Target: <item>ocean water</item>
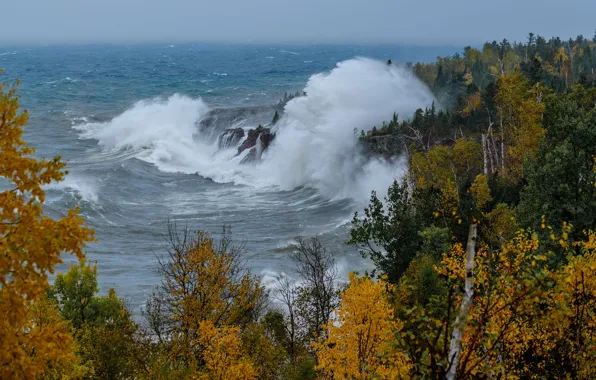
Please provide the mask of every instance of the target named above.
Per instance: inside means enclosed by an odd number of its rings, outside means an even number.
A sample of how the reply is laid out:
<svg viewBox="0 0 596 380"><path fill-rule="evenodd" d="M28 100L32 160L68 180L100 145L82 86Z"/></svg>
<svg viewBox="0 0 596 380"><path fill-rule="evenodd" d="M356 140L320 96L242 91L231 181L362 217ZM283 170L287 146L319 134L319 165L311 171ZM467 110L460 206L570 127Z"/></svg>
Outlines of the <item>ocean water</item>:
<svg viewBox="0 0 596 380"><path fill-rule="evenodd" d="M456 51L449 47L373 46L335 46L141 45L137 46L78 46L0 47L0 67L5 69L2 80L20 79L21 105L30 112L30 124L24 136L43 158L59 155L69 163L66 181L48 187L46 211L53 216L63 215L67 208L79 206L89 225L96 230L97 242L88 245L87 258L98 263L100 289L105 293L110 287L126 298L136 315L160 279L155 272L156 257L165 251L166 220L217 234L224 224L231 225L235 240L246 243L245 257L251 270L269 282L280 272L293 273L287 257L297 236L317 236L336 253L340 273L371 267L354 248L346 246L351 217L365 206L372 189L384 193L392 180L401 176L405 167L399 158L388 161L369 158L361 152L354 130L369 129L390 118L394 111L406 116L434 100L430 92L404 69L384 64L390 57L394 62L425 61ZM219 149L216 140L227 127L251 128L271 121L276 105L285 92L306 91L306 95L285 104L273 144L256 163L242 165L234 147ZM60 271L75 261L69 256Z"/></svg>

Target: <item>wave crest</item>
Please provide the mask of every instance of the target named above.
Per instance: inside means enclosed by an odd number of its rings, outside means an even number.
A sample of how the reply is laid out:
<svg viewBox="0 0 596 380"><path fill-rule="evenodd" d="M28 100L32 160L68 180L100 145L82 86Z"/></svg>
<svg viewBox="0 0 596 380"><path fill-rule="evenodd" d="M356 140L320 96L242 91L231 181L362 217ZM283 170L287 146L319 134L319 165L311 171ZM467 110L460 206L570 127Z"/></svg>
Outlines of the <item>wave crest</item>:
<svg viewBox="0 0 596 380"><path fill-rule="evenodd" d="M385 191L391 182L402 175L404 166L400 161L388 162L368 158L361 153L355 131L366 130L390 118L394 112L409 116L418 108L430 105L434 98L426 86L404 69L366 58L358 58L339 63L336 68L327 73L312 75L304 90L306 96L293 99L286 105L284 114L275 127L276 138L269 149L263 153L261 161L253 165L239 165L241 157L236 157L236 148L220 150L211 133L198 131L197 123L208 115L209 107L200 99L194 99L180 95L174 95L167 99L153 99L138 102L130 109L106 123L88 123L78 126L80 137L96 139L102 148L108 150L130 149L138 151L137 158L153 163L161 170L188 173L198 173L217 182L230 182L260 187L273 186L278 189L289 190L304 186L313 187L329 198L350 198L366 202L372 189Z"/></svg>

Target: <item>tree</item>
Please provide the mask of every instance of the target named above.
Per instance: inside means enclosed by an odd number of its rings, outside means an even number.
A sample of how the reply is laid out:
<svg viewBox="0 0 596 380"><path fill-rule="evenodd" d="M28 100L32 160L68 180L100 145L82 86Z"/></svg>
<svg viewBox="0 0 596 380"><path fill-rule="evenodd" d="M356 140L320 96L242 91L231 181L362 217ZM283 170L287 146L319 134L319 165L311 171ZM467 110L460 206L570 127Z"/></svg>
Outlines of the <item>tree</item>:
<svg viewBox="0 0 596 380"><path fill-rule="evenodd" d="M451 336L449 355L449 364L446 378L449 380L455 379L456 372L458 367L463 335L467 319L472 305L474 294L474 264L476 252L477 224L473 223L470 228L466 249L465 272L466 270L464 292L460 308L455 319Z"/></svg>
<svg viewBox="0 0 596 380"><path fill-rule="evenodd" d="M165 345L170 364L182 363L183 373L203 370L210 348L205 346L204 333L214 337L235 335L257 320L262 311L266 293L258 278L244 269L240 248L233 246L228 230L224 229L223 238L217 243L203 231L193 232L186 228L179 232L174 224L169 224L167 237L169 246L166 258L159 258L158 271L163 277L161 286L152 297L145 313L155 337ZM213 332L214 328L220 330L217 334Z"/></svg>
<svg viewBox="0 0 596 380"><path fill-rule="evenodd" d="M510 178L517 183L523 176L523 163L526 157L532 157L537 148L543 133L540 123L542 114L544 110L544 105L538 101L539 94L535 93L536 88L531 89L526 79L519 74L509 74L500 77L497 83L497 92L496 96L497 114L499 120L501 132L501 174Z"/></svg>
<svg viewBox="0 0 596 380"><path fill-rule="evenodd" d="M80 259L84 258L83 248L85 243L92 240L93 232L83 225L85 221L78 214L78 210L69 210L64 217L56 220L44 215L42 206L45 200L45 193L43 186L55 181L62 181L66 174L64 170L65 164L57 157L50 161L31 157L35 150L22 139L23 129L27 124L28 116L27 111L19 112L19 98L16 94L18 82L12 85L0 82L0 176L8 180L8 189L0 192L0 361L0 378L33 378L44 373L47 364L59 358L74 360L72 340L61 324L52 323L39 330L29 312L34 305L39 304L49 286L48 275L61 260L60 255L64 253L74 254Z"/></svg>
<svg viewBox="0 0 596 380"><path fill-rule="evenodd" d="M533 33L529 33L528 36L528 40L525 51L525 61L528 61L528 59L533 57L533 46L535 42L535 34Z"/></svg>
<svg viewBox="0 0 596 380"><path fill-rule="evenodd" d="M583 240L583 231L596 228L594 217L596 213L596 189L594 185L596 175L593 170L596 153L596 112L593 105L596 100L596 89L587 90L576 84L571 94L548 98L544 118L545 136L534 158L526 163L526 186L522 189L520 202L517 211L520 222L525 226L532 227L537 230L541 223L542 214L546 217L546 223L558 228L564 220L574 226L571 241Z"/></svg>
<svg viewBox="0 0 596 380"><path fill-rule="evenodd" d="M376 192L372 193L369 206L364 209L364 218L359 218L357 212L352 221L349 244L357 246L364 257L371 258L381 273L387 275L387 280L391 283L396 283L407 268L421 246L422 242L418 234L421 224L413 205L405 182L400 183L396 181L389 189L385 202L381 202L377 197Z"/></svg>
<svg viewBox="0 0 596 380"><path fill-rule="evenodd" d="M580 243L581 255L572 257L562 270L556 272L552 275L555 285L552 298L548 302L549 308L539 325L546 334L540 336L544 342L536 342L536 346L542 346L541 359L545 362L544 367L549 366L549 372L557 376L570 376L576 378L588 379L596 377L596 239L596 235L592 232L586 234Z"/></svg>
<svg viewBox="0 0 596 380"><path fill-rule="evenodd" d="M54 284L49 291L51 297L55 299L59 306L61 314L65 320L69 320L75 329L81 329L85 323L95 320L97 316L96 294L99 292L97 280L97 266L90 266L83 260L77 265L71 266L66 274L59 273L56 277Z"/></svg>
<svg viewBox="0 0 596 380"><path fill-rule="evenodd" d="M246 356L242 355L241 342L239 336L241 330L237 327L227 327L217 328L212 320L208 320L199 323L197 333L198 337L198 341L204 348L202 355L204 362L204 367L199 370L198 375L198 379L202 380L221 379L230 379L247 380L256 379L258 374Z"/></svg>
<svg viewBox="0 0 596 380"><path fill-rule="evenodd" d="M278 276L275 297L283 306L285 315L268 313L269 324L276 315L277 325L281 327L275 334L278 340L285 346L293 365L285 372L291 372L295 378L311 378L313 374L309 370L312 359L308 350L308 345L312 340L325 334L324 326L330 318L338 303L339 297L339 291L336 283L339 279L333 253L327 250L317 238L306 239L297 236L298 248L289 255L293 263L298 277L296 281L291 281L287 275Z"/></svg>
<svg viewBox="0 0 596 380"><path fill-rule="evenodd" d="M28 355L33 356L41 355L47 358L42 378L46 379L79 378L85 375L92 373L92 369L87 366L86 363L81 363L80 358L75 354L78 350L78 346L72 338L69 323L61 318L54 301L46 297L40 297L34 301L29 311L29 316L32 327L29 334L41 336L46 335L52 340L52 344L43 347L37 346L28 351ZM24 378L21 373L15 376L15 378Z"/></svg>
<svg viewBox="0 0 596 380"><path fill-rule="evenodd" d="M141 357L139 345L136 339L137 326L123 301L117 297L114 290L111 288L107 296L98 296L99 291L97 283L97 267L89 265L82 261L78 265L72 266L66 274L59 274L49 292L51 298L56 301L61 316L72 324L74 331L74 336L78 344L78 353L83 361L91 370L95 378L108 379L117 379L134 377L139 369L144 368L144 361Z"/></svg>
<svg viewBox="0 0 596 380"><path fill-rule="evenodd" d="M544 76L542 65L538 57L535 57L533 61L532 62L532 66L531 66L529 75L530 83L533 85L542 81Z"/></svg>
<svg viewBox="0 0 596 380"><path fill-rule="evenodd" d="M300 278L300 284L296 289L296 316L303 321L302 325L306 327L305 338L309 340L323 334L323 325L327 323L337 305L339 294L336 283L339 278L332 253L325 248L317 238L305 239L297 236L298 249L289 255L296 266L296 271Z"/></svg>
<svg viewBox="0 0 596 380"><path fill-rule="evenodd" d="M272 120L272 125L274 125L279 121L280 117L278 111L276 110Z"/></svg>
<svg viewBox="0 0 596 380"><path fill-rule="evenodd" d="M252 364L258 375L259 380L294 379L287 374L291 371L292 365L285 347L286 339L282 332L278 329L283 322L274 319L281 317L283 320L283 315L273 312L268 314L258 323L253 323L243 330L240 335L241 341L242 351Z"/></svg>
<svg viewBox="0 0 596 380"><path fill-rule="evenodd" d="M316 367L325 379L389 379L408 378L409 371L411 366L407 356L396 348L392 343L402 324L393 316L393 308L386 294L394 288L383 280L374 281L367 277L358 277L352 273L349 276L350 284L343 294L339 308L336 313L337 317L325 326L327 333L312 345L317 355L318 363Z"/></svg>

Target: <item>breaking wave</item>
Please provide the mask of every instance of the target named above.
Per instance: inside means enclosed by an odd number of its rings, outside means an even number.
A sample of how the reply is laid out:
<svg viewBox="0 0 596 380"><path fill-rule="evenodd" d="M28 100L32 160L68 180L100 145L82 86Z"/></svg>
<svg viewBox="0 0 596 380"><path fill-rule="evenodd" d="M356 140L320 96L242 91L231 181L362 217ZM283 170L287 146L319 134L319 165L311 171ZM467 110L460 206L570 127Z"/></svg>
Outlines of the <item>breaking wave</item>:
<svg viewBox="0 0 596 380"><path fill-rule="evenodd" d="M133 150L136 158L155 164L160 170L170 172L197 173L218 182L230 182L258 187L273 187L279 190L289 190L299 187L312 187L328 198L352 198L358 201L366 201L372 189L385 190L392 181L403 174L404 166L399 160L390 162L370 158L362 154L356 134L362 129L367 130L390 118L394 112L410 116L416 109L429 105L434 99L430 91L407 70L370 59L358 58L342 62L329 72L313 75L303 90L307 95L293 99L285 106L282 118L274 127L275 139L269 148L262 153L261 160L253 164L240 164L243 158L234 147L219 149L216 133L199 127L201 121L211 117L209 107L201 100L180 95L137 102L133 107L108 122L102 123L87 123L76 126L82 139L95 139L104 150ZM220 128L241 127L247 129L258 124L252 119L239 117ZM269 112L263 122L269 122L273 112Z"/></svg>

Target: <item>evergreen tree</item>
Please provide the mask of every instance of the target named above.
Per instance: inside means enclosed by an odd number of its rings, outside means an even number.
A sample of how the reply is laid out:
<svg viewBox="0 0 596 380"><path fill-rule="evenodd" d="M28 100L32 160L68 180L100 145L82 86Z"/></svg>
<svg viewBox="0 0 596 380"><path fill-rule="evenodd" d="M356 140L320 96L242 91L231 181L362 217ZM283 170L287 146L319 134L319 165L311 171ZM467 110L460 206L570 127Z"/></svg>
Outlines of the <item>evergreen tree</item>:
<svg viewBox="0 0 596 380"><path fill-rule="evenodd" d="M395 182L390 188L384 202L380 201L374 191L371 196L370 204L364 211L364 218L360 218L356 212L352 222L351 238L348 244L359 247L362 255L371 258L381 273L386 274L389 282L396 283L408 267L422 245L422 241L418 233L421 229L420 221L416 214L408 192L407 184Z"/></svg>
<svg viewBox="0 0 596 380"><path fill-rule="evenodd" d="M544 75L542 65L539 59L536 57L533 61L529 73L530 81L533 85L542 81Z"/></svg>
<svg viewBox="0 0 596 380"><path fill-rule="evenodd" d="M550 98L544 116L545 136L534 159L526 164L526 185L521 194L521 200L518 210L518 216L523 225L538 228L544 215L548 224L558 228L563 221L572 224L574 228L571 234L572 242L583 239L583 232L596 228L596 186L596 175L594 171L594 158L596 154L596 113L593 108L596 97L596 90L587 90L580 86L575 86L572 94L559 98Z"/></svg>
<svg viewBox="0 0 596 380"><path fill-rule="evenodd" d="M275 113L272 120L272 125L274 125L278 122L280 117L278 111L275 111Z"/></svg>

